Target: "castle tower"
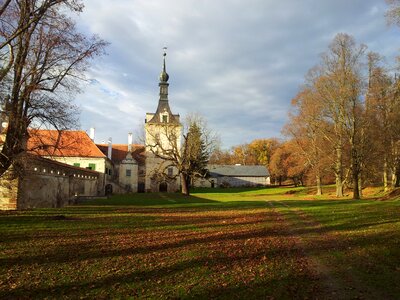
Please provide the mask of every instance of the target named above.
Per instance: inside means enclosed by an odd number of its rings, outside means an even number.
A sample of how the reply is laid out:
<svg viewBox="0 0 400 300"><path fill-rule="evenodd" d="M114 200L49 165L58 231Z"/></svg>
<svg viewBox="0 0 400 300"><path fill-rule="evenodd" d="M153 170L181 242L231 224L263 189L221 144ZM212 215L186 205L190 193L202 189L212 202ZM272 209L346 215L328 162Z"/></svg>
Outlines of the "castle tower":
<svg viewBox="0 0 400 300"><path fill-rule="evenodd" d="M169 82L168 84L169 76L166 70L166 48L164 48L163 59L163 65L161 73L159 77L159 99L157 108L155 113L146 113L145 127L146 165L146 191L176 191L179 187L179 180L176 168L168 165L170 163L161 158L167 151L179 151L181 144L181 139L182 127L179 114L173 114L169 105L168 94Z"/></svg>

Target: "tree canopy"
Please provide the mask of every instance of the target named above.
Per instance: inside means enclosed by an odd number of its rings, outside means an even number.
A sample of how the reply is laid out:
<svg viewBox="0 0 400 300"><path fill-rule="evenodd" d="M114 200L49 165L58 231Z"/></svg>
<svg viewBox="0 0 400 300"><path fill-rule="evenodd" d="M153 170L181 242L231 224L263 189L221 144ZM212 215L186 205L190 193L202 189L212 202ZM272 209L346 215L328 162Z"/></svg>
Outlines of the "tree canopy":
<svg viewBox="0 0 400 300"><path fill-rule="evenodd" d="M22 1L7 1L2 4L0 11L0 56L1 60L0 97L3 109L2 117L8 124L4 142L0 155L0 175L6 171L18 155L24 152L26 140L28 139L28 127L32 125L36 127L46 126L57 129L66 129L76 126L79 114L76 108L71 102L73 96L79 89L79 82L84 79L91 58L102 54L107 43L95 36L89 37L76 31L75 22L64 13L67 8L79 12L83 6L80 1L45 0L41 1L31 0Z"/></svg>

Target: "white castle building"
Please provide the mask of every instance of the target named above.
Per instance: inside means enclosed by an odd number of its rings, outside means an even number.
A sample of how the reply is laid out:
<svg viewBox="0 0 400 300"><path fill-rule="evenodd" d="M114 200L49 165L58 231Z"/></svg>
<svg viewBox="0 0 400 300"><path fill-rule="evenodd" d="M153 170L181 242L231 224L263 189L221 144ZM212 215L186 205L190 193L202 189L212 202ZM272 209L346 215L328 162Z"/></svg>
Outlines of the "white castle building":
<svg viewBox="0 0 400 300"><path fill-rule="evenodd" d="M164 154L170 152L179 153L181 145L182 127L179 114L174 114L170 108L168 96L169 76L166 70L166 52L163 56L163 65L159 80L159 96L158 105L154 113L146 113L144 128L145 132L145 145L132 144L132 134L128 134L128 144L113 144L111 139L105 144L94 144L94 129L90 129L90 135L83 131L30 130L30 137L27 144L27 151L53 160L77 167L93 170L99 172L98 195L117 193L144 192L174 192L180 190L180 180L177 168L167 159L163 158ZM198 186L216 187L221 186L252 186L269 184L269 172L264 166L210 166L210 178L198 180L192 183Z"/></svg>
<svg viewBox="0 0 400 300"><path fill-rule="evenodd" d="M159 79L159 97L157 109L154 113L146 113L145 124L145 145L132 144L132 134L128 134L128 144L112 144L111 138L107 144L94 144L94 129L90 129L90 135L83 131L31 130L27 148L29 152L77 167L94 170L103 173L100 194L138 192L177 191L180 187L179 175L175 167L169 162L158 157L157 153L170 150L179 151L181 141L182 127L179 114L173 114L169 105L168 97L169 77L166 71L165 51L163 57L163 67Z"/></svg>

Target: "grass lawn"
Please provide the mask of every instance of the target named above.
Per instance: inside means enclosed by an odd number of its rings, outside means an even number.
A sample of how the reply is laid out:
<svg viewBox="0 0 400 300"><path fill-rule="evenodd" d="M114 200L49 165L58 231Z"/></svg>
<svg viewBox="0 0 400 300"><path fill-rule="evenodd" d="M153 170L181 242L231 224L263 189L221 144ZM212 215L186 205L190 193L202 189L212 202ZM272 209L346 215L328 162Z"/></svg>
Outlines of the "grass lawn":
<svg viewBox="0 0 400 300"><path fill-rule="evenodd" d="M189 198L178 194L139 194L127 196L115 196L109 199L88 201L79 205L58 209L40 209L12 212L0 212L0 299L65 298L129 298L164 299L168 298L227 299L400 299L400 198L383 201L372 199L359 201L334 199L329 195L316 198L303 188L196 190Z"/></svg>

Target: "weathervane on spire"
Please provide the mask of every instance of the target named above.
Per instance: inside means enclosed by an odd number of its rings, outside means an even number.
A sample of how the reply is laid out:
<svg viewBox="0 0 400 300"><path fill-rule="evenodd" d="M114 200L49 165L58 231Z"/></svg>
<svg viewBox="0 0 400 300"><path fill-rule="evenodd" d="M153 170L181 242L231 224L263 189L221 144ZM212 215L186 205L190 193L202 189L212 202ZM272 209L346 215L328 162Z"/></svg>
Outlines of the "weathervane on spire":
<svg viewBox="0 0 400 300"><path fill-rule="evenodd" d="M164 50L163 56L166 56L166 53L167 47L163 47L163 52Z"/></svg>

